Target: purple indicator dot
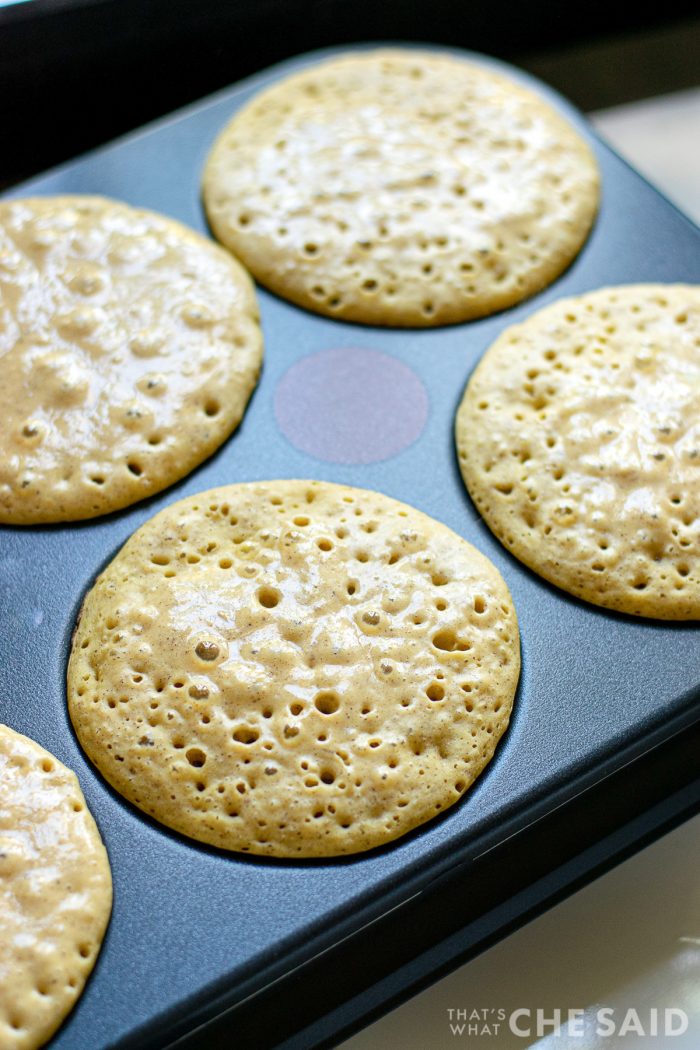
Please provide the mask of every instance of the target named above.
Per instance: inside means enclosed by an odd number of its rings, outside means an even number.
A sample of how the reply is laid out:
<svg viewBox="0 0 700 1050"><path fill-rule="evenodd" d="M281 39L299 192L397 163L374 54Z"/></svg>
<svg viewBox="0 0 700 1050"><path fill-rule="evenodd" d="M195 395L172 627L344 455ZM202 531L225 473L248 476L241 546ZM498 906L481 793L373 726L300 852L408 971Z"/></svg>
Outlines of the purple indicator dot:
<svg viewBox="0 0 700 1050"><path fill-rule="evenodd" d="M428 396L422 381L412 369L392 356L374 350L351 348L321 350L298 361L284 374L277 386L274 405L277 422L282 433L296 448L322 461L345 464L369 464L393 457L414 442L422 433L428 417Z"/></svg>

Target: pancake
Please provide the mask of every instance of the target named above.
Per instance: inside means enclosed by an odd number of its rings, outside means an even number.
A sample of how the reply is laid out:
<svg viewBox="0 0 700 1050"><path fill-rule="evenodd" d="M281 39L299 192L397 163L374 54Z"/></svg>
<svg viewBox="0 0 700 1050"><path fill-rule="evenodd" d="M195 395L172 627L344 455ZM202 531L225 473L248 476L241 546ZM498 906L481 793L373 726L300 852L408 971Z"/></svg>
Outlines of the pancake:
<svg viewBox="0 0 700 1050"><path fill-rule="evenodd" d="M5 1050L31 1050L46 1043L78 999L99 951L111 910L112 888L108 857L75 775L35 742L0 724L0 1046Z"/></svg>
<svg viewBox="0 0 700 1050"><path fill-rule="evenodd" d="M180 479L212 453L236 429L257 379L263 353L252 282L242 268L216 245L169 218L97 197L48 197L0 202L0 355L3 376L0 393L0 522L22 525L88 518L119 509L154 493Z"/></svg>
<svg viewBox="0 0 700 1050"><path fill-rule="evenodd" d="M457 415L456 438L461 470L469 492L485 522L513 554L541 576L579 598L623 613L674 620L696 619L700 611L700 286L639 285L608 288L557 302L506 331L489 348L470 379Z"/></svg>
<svg viewBox="0 0 700 1050"><path fill-rule="evenodd" d="M305 308L344 320L391 326L432 326L478 318L516 303L548 285L570 264L586 239L598 207L599 177L593 154L575 129L543 97L488 67L443 52L393 49L348 54L321 62L276 82L241 109L219 135L208 158L203 179L203 200L213 233L267 288Z"/></svg>
<svg viewBox="0 0 700 1050"><path fill-rule="evenodd" d="M519 640L515 611L505 583L489 561L453 531L416 510L377 493L322 482L274 481L228 486L182 500L158 514L135 533L95 583L83 605L68 668L69 713L83 749L116 790L155 819L196 840L226 849L278 857L321 857L357 852L388 842L448 808L461 797L487 763L507 725L519 674Z"/></svg>

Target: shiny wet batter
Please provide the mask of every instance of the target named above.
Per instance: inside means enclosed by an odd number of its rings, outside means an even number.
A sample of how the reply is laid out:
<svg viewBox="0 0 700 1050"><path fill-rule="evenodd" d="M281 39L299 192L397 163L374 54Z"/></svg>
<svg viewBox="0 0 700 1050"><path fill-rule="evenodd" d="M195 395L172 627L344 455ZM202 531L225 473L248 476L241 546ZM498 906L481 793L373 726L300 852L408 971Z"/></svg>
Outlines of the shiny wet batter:
<svg viewBox="0 0 700 1050"><path fill-rule="evenodd" d="M372 324L432 326L480 317L524 299L552 282L577 254L588 234L598 207L599 175L592 153L577 131L538 95L498 72L449 54L415 49L387 49L332 58L279 81L248 103L221 132L208 158L203 180L204 203L214 235L239 257L261 283L301 306L333 317Z"/></svg>
<svg viewBox="0 0 700 1050"><path fill-rule="evenodd" d="M237 426L257 379L263 353L253 286L245 271L217 246L171 219L96 197L58 197L8 201L0 205L0 523L27 524L88 518L128 505L178 480L214 451Z"/></svg>
<svg viewBox="0 0 700 1050"><path fill-rule="evenodd" d="M111 909L112 887L108 857L74 774L33 741L0 724L0 1046L5 1050L33 1050L47 1041L76 1002L98 954Z"/></svg>

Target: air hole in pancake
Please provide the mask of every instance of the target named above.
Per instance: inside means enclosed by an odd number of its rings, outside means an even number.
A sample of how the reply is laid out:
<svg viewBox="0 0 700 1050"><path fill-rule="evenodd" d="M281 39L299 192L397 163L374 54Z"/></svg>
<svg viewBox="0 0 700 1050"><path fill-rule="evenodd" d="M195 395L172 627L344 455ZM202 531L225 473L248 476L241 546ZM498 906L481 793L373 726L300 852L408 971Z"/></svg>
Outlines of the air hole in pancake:
<svg viewBox="0 0 700 1050"><path fill-rule="evenodd" d="M270 609L276 607L279 603L281 596L280 592L274 588L267 586L263 586L257 590L257 599L261 606Z"/></svg>
<svg viewBox="0 0 700 1050"><path fill-rule="evenodd" d="M315 706L318 711L325 715L331 715L338 711L340 705L340 701L337 695L332 692L322 692L317 695L314 701Z"/></svg>
<svg viewBox="0 0 700 1050"><path fill-rule="evenodd" d="M185 756L190 765L197 768L203 767L206 762L206 754L200 748L191 748L186 751Z"/></svg>
<svg viewBox="0 0 700 1050"><path fill-rule="evenodd" d="M246 726L239 726L232 734L234 740L245 745L250 745L254 743L258 740L260 735L258 731L252 727Z"/></svg>
<svg viewBox="0 0 700 1050"><path fill-rule="evenodd" d="M436 634L431 641L434 647L445 652L468 651L471 647L470 643L458 637L454 631L450 629L443 629Z"/></svg>

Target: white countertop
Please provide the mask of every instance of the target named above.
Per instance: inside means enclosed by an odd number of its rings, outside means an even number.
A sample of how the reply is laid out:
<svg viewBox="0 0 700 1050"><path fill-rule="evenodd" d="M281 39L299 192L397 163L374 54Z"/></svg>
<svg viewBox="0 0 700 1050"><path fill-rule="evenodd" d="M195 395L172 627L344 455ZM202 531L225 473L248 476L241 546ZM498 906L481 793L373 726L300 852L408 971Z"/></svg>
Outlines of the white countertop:
<svg viewBox="0 0 700 1050"><path fill-rule="evenodd" d="M698 815L341 1045L343 1050L512 1050L607 1050L622 1045L627 1050L698 1050L700 1046L700 819ZM700 224L700 88L591 114L591 118L599 133L691 218ZM553 1033L557 1009L564 1023L570 1018L572 1027ZM540 1035L537 1031L538 1016L544 1024Z"/></svg>
<svg viewBox="0 0 700 1050"><path fill-rule="evenodd" d="M696 1050L700 1045L700 815L609 872L341 1045L344 1050L518 1050L533 1046L540 1050L608 1050L617 1045L638 1050ZM536 1037L537 1018L554 1019L557 1008L565 1020L568 1011L585 1011L580 1023L586 1035L553 1037L550 1025L542 1038ZM655 1007L661 1030L665 1010L683 1011L689 1020L686 1033L676 1036L641 1036L633 1031L638 1022L649 1032ZM468 1024L491 1025L491 1034L453 1034L449 1023L461 1024L465 1016ZM595 1035L595 1027L609 1028L605 1021L597 1022L596 1011L603 1008L618 1030L617 1038ZM673 1028L685 1024L681 1012L669 1016ZM533 1030L530 1038L510 1032L511 1019L516 1031ZM468 1020L476 1009L487 1022ZM630 1033L619 1034L627 1018Z"/></svg>
<svg viewBox="0 0 700 1050"><path fill-rule="evenodd" d="M588 115L598 132L629 162L700 226L700 88L633 103Z"/></svg>

